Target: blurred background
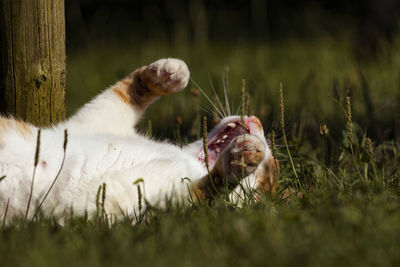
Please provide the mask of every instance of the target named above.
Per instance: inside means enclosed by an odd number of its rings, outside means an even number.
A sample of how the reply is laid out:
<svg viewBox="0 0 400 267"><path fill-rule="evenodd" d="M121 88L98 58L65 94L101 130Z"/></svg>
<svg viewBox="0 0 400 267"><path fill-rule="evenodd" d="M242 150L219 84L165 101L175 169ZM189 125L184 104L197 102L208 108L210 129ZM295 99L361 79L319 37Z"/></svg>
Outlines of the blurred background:
<svg viewBox="0 0 400 267"><path fill-rule="evenodd" d="M240 105L242 79L246 79L248 113L258 116L262 121L267 132L279 126L279 83L283 83L285 97L287 130L294 140L313 140L320 135L320 126L327 125L331 139L341 140L345 122L343 109L344 97L348 95L352 97L353 117L356 126L364 130L378 142L400 138L400 74L399 3L394 0L319 1L303 0L276 1L264 0L135 0L70 0L66 3L67 49L67 110L70 115L92 97L125 76L138 67L164 57L177 57L186 61L191 71L192 81L184 92L162 99L150 108L139 127L144 132L157 136L188 142L200 136L200 116L207 115L213 122L218 120L213 107L202 94L198 95L196 88L201 87L209 96L213 102L218 103L212 89L223 100L223 87L227 87L230 108L234 114Z"/></svg>

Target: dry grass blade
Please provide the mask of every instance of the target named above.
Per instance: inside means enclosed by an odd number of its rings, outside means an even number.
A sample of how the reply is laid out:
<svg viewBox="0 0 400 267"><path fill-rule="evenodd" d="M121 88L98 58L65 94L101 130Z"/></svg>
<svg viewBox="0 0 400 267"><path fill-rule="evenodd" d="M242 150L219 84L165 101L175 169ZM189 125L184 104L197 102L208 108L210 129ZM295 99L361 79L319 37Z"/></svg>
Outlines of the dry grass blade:
<svg viewBox="0 0 400 267"><path fill-rule="evenodd" d="M37 134L37 138L35 155L34 162L34 166L31 184L29 197L28 200L27 207L25 215L25 220L27 219L30 207L33 191L35 177L37 166L39 161L40 151L40 143L41 133L41 129L38 129Z"/></svg>
<svg viewBox="0 0 400 267"><path fill-rule="evenodd" d="M64 131L63 154L63 158L59 169L51 185L40 203L37 208L33 217L34 218L40 210L44 202L48 196L55 184L59 177L62 170L64 166L66 156L66 152L68 141L68 131L66 128Z"/></svg>
<svg viewBox="0 0 400 267"><path fill-rule="evenodd" d="M144 185L144 179L142 178L138 178L137 180L133 182L134 183L132 184L137 186L138 196L138 200L139 212L141 212L142 208L142 198L143 200L142 192L140 187L140 183L143 183Z"/></svg>
<svg viewBox="0 0 400 267"><path fill-rule="evenodd" d="M6 220L8 212L9 204L10 199L7 199L6 207L5 210L2 224L3 226L4 227L6 223Z"/></svg>
<svg viewBox="0 0 400 267"><path fill-rule="evenodd" d="M346 112L346 128L349 145L351 148L352 146L354 141L353 136L352 116L351 105L351 101L349 96L346 96L346 104L345 108Z"/></svg>
<svg viewBox="0 0 400 267"><path fill-rule="evenodd" d="M294 164L293 159L290 152L286 136L286 133L284 128L285 124L284 113L284 104L283 89L283 85L281 81L280 86L280 124L283 137L283 139L291 165L293 172L296 178L296 185L298 188L298 190L301 189L301 184L296 170Z"/></svg>

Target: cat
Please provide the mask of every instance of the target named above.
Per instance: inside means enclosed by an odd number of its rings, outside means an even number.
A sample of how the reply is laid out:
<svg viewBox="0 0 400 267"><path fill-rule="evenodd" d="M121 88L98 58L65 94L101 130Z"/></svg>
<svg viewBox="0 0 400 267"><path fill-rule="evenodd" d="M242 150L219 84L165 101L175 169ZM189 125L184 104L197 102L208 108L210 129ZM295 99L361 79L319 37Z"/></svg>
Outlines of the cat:
<svg viewBox="0 0 400 267"><path fill-rule="evenodd" d="M245 135L240 116L230 116L223 119L208 135L208 160L204 154L203 139L181 147L164 142L157 142L137 133L135 127L147 107L160 97L176 93L184 89L188 84L190 73L188 67L182 60L169 58L159 60L147 66L141 67L94 98L69 119L53 127L41 129L40 135L37 127L12 118L0 117L0 178L0 216L6 216L5 221L8 222L16 217L34 218L39 205L42 213L60 216L70 209L75 215L94 214L98 209L98 188L104 183L106 187L104 210L110 217L132 216L139 208L140 197L144 199L148 205L161 205L166 198L186 201L190 200L211 203L213 199L225 190L234 190L233 197L239 198L243 197L245 187L239 185L239 181L261 194L265 192L275 193L278 166L265 139L261 122L254 116L245 116ZM133 185L140 177L142 182L137 185ZM140 194L137 186L141 188ZM240 181L243 176L247 177Z"/></svg>

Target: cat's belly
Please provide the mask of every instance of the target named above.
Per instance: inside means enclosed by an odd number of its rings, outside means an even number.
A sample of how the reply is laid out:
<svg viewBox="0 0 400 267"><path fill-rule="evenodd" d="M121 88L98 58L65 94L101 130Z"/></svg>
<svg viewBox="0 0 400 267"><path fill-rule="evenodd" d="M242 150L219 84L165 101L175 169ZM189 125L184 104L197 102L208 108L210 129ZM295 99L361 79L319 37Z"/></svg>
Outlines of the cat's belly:
<svg viewBox="0 0 400 267"><path fill-rule="evenodd" d="M167 144L157 144L141 138L133 139L126 138L118 139L113 137L104 142L104 140L92 143L95 147L89 152L76 149L76 156L69 156L66 165L66 171L62 173L58 187L58 195L63 196L63 202L67 203L69 199L76 199L73 203L69 201L72 206L79 212L87 211L91 212L96 209L96 195L100 185L106 183L106 199L105 206L108 211L114 213L122 211L132 214L133 210L138 208L139 197L138 186L139 184L141 197L146 199L148 203L155 204L166 197L173 198L185 196L188 189L189 180L183 178L188 178L193 181L205 175L206 171L200 162L192 156L183 152L180 148ZM66 191L71 195L65 197ZM70 192L65 188L72 188ZM99 147L98 144L106 144Z"/></svg>
<svg viewBox="0 0 400 267"><path fill-rule="evenodd" d="M172 145L152 142L141 137L89 136L75 136L71 134L68 141L64 165L54 187L43 204L43 212L53 210L56 214L72 208L76 214L92 213L96 211L96 196L100 185L106 184L106 194L105 208L107 212L114 214L124 212L132 214L133 210L138 208L139 197L137 185L133 185L140 177L144 181L139 183L142 197L153 204L168 197L184 196L188 189L188 180L183 178L189 177L192 181L202 177L206 172L204 167L191 155ZM9 212L14 215L21 215L26 211L34 167L33 167L36 143L31 141L18 151L7 149L0 151L0 160L4 166L0 166L0 176L8 175L0 184L0 214L5 208L4 203L9 202ZM35 207L41 201L53 182L61 166L63 157L63 132L48 131L42 133L39 159L36 171L32 197L31 216ZM15 166L11 164L16 160L20 155L20 162ZM6 157L6 153L14 155L12 159Z"/></svg>

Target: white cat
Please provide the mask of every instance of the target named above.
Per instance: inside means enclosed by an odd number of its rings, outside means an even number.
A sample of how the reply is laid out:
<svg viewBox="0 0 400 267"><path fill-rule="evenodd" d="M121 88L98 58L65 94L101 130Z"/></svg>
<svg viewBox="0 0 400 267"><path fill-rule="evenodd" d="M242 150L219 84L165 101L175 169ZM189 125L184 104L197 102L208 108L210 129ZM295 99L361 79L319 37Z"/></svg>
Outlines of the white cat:
<svg viewBox="0 0 400 267"><path fill-rule="evenodd" d="M137 186L132 183L141 177L144 181L140 184L142 196L149 204L156 205L162 203L166 196L171 199L202 201L210 201L225 188L231 190L238 186L243 168L245 176L257 172L246 180L249 186L256 188L261 194L264 190L274 192L277 167L264 136L262 126L259 120L253 116L245 118L246 136L242 136L243 130L239 116L232 116L223 119L208 135L209 175L205 163L202 139L182 148L171 144L156 142L139 135L135 131L135 126L148 106L159 97L178 92L187 86L189 78L189 70L183 61L176 59L161 59L149 65L138 69L123 80L118 82L89 102L67 121L53 127L41 130L39 156L35 159L37 143L38 128L17 120L0 117L0 177L5 176L0 182L0 218L6 214L6 221L18 216L32 219L38 206L42 202L41 211L45 214L61 215L72 209L75 215L94 214L97 209L96 195L100 185L106 183L106 197L104 208L108 216L116 218L137 213L139 199ZM68 129L68 140L66 147L64 164L61 170L64 154L64 129ZM44 202L43 201L53 182L55 183Z"/></svg>

